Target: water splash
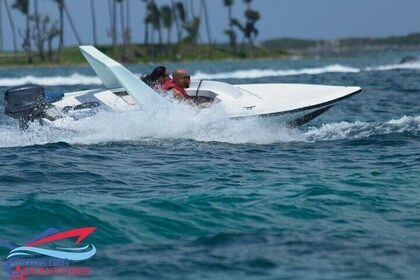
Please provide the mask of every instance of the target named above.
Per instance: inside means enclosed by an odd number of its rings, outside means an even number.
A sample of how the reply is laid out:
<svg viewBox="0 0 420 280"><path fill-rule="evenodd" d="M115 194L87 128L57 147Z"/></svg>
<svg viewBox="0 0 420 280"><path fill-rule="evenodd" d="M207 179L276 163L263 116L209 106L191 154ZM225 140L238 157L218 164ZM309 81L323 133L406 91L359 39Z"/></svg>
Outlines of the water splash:
<svg viewBox="0 0 420 280"><path fill-rule="evenodd" d="M380 135L407 133L413 135L420 135L420 116L412 117L406 116L399 119L382 123L374 122L370 123L361 121L330 123L317 127L306 127L292 129L273 124L262 118L253 118L238 120L230 120L222 108L217 106L199 111L187 105L167 102L158 102L147 110L137 109L131 111L121 112L100 111L95 116L75 121L69 118L64 118L55 122L53 126L41 126L37 124L32 124L27 132L20 132L17 123L0 124L0 147L39 145L48 143L65 142L71 144L82 144L87 145L114 142L156 140L192 140L206 142L211 141L236 144L268 144L290 142L300 142L327 141L349 139L362 139Z"/></svg>

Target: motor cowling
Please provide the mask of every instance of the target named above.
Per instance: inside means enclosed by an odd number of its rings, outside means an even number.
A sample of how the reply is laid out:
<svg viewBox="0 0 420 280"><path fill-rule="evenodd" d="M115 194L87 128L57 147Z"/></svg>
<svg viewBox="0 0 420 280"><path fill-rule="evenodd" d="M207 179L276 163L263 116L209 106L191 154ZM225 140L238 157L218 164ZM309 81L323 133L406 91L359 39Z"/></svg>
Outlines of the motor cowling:
<svg viewBox="0 0 420 280"><path fill-rule="evenodd" d="M16 119L24 119L28 121L32 121L43 117L44 111L47 105L44 88L38 85L26 85L24 86L20 86L8 89L5 93L5 113L9 116Z"/></svg>

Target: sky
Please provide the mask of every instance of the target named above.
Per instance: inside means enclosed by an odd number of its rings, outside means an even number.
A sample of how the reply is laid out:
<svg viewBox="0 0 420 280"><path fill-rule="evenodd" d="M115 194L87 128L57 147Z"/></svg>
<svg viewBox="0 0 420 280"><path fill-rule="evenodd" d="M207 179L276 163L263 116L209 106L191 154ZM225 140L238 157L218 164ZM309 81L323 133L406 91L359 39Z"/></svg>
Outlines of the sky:
<svg viewBox="0 0 420 280"><path fill-rule="evenodd" d="M259 30L258 40L263 40L284 37L288 37L308 39L334 39L354 37L381 37L399 35L404 35L420 31L420 0L280 0L253 0L252 7L260 12L261 19L256 25ZM93 44L93 39L89 0L67 0L66 4L71 14L81 38L82 44ZM223 5L223 0L206 0L210 16L211 32L214 42L227 42L227 37L222 33L228 23L227 10ZM108 6L108 0L94 0L97 18L98 44L110 44L111 40L107 33L110 28ZM125 0L130 2L130 14L132 30L132 41L140 43L144 37L144 27L142 23L144 16L144 5L142 0ZM9 50L13 48L9 22L3 5L1 5L0 15L0 21L4 38L3 49ZM49 15L53 19L58 19L58 10L54 1L50 0L38 0L40 13ZM70 30L69 22L65 19L65 46L77 45L77 40ZM242 21L245 7L242 0L235 0L235 5L233 9L234 17ZM18 11L12 10L13 16L18 30L22 33L24 29L25 19ZM171 0L155 0L158 5L168 4ZM200 0L193 0L195 9L198 10ZM207 41L203 26L202 41ZM6 1L10 7L14 0L1 0ZM22 40L19 36L19 46Z"/></svg>

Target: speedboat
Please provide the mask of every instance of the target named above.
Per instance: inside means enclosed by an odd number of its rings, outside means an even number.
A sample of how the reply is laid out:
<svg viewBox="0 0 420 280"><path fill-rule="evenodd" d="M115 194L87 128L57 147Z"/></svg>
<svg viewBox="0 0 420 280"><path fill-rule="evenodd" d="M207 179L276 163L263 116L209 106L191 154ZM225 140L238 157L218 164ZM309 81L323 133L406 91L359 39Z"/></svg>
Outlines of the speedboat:
<svg viewBox="0 0 420 280"><path fill-rule="evenodd" d="M110 58L92 46L79 46L80 50L103 84L104 88L50 95L46 94L43 87L36 85L28 85L12 88L5 92L5 113L11 117L19 120L20 126L24 128L32 121L38 121L42 123L51 123L70 114L74 116L93 116L101 107L117 111L123 111L135 108L142 110L142 106L152 99L156 98L157 93L134 74L118 62ZM281 125L293 126L300 126L320 115L337 103L360 92L362 88L354 86L335 86L325 85L272 83L268 84L246 84L234 85L216 81L201 80L192 81L187 93L192 101L205 100L211 107L221 107L228 119L257 118L268 118L272 119Z"/></svg>

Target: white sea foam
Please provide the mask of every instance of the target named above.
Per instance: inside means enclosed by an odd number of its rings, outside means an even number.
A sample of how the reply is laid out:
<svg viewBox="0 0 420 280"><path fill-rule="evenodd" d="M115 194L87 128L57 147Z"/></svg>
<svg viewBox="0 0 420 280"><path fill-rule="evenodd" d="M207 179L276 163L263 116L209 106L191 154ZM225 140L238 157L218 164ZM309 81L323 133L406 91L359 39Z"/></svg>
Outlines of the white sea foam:
<svg viewBox="0 0 420 280"><path fill-rule="evenodd" d="M382 65L378 66L361 68L353 67L337 64L328 65L319 67L296 69L254 69L238 70L229 72L209 73L198 71L193 74L192 78L197 80L202 79L213 79L217 80L232 79L253 79L267 77L295 76L300 75L319 75L327 73L357 73L367 71L386 71L400 69L416 70L420 69L420 62L411 62L413 63L396 64ZM69 76L59 76L39 77L31 75L15 78L0 78L0 86L7 87L16 86L29 83L38 84L45 86L76 85L102 85L100 79L95 76L89 76L77 73L74 73Z"/></svg>
<svg viewBox="0 0 420 280"><path fill-rule="evenodd" d="M45 86L70 85L101 85L102 83L98 77L94 76L88 76L77 73L73 73L72 75L68 76L59 76L39 77L30 75L22 77L16 78L0 78L0 86L9 87L16 86L24 84L37 84Z"/></svg>
<svg viewBox="0 0 420 280"><path fill-rule="evenodd" d="M259 69L239 70L231 72L214 73L214 74L198 71L193 75L193 79L246 79L253 78L272 77L285 76L308 75L317 75L327 73L355 73L360 72L360 69L336 64L333 65L328 65L323 67L319 67L298 69L279 70L271 69Z"/></svg>
<svg viewBox="0 0 420 280"><path fill-rule="evenodd" d="M416 61L413 62L400 64L393 64L377 66L373 67L369 67L365 68L365 71L387 71L401 69L415 70L419 70L420 68L420 62Z"/></svg>
<svg viewBox="0 0 420 280"><path fill-rule="evenodd" d="M407 133L415 135L420 135L420 116L413 117L405 116L401 118L382 123L371 123L358 121L352 123L344 122L325 124L320 127L312 127L302 134L304 140L311 141L328 141L333 140L356 139L362 139L378 135L400 134Z"/></svg>
<svg viewBox="0 0 420 280"><path fill-rule="evenodd" d="M319 75L327 73L355 73L373 71L387 71L401 69L416 70L420 69L420 62L411 62L413 63L383 65L372 67L359 68L336 64L320 67L297 69L278 70L274 69L257 69L239 70L230 72L214 73L209 73L198 71L193 75L193 79L215 79L219 80L228 79L251 79L267 77L295 76L300 75Z"/></svg>

